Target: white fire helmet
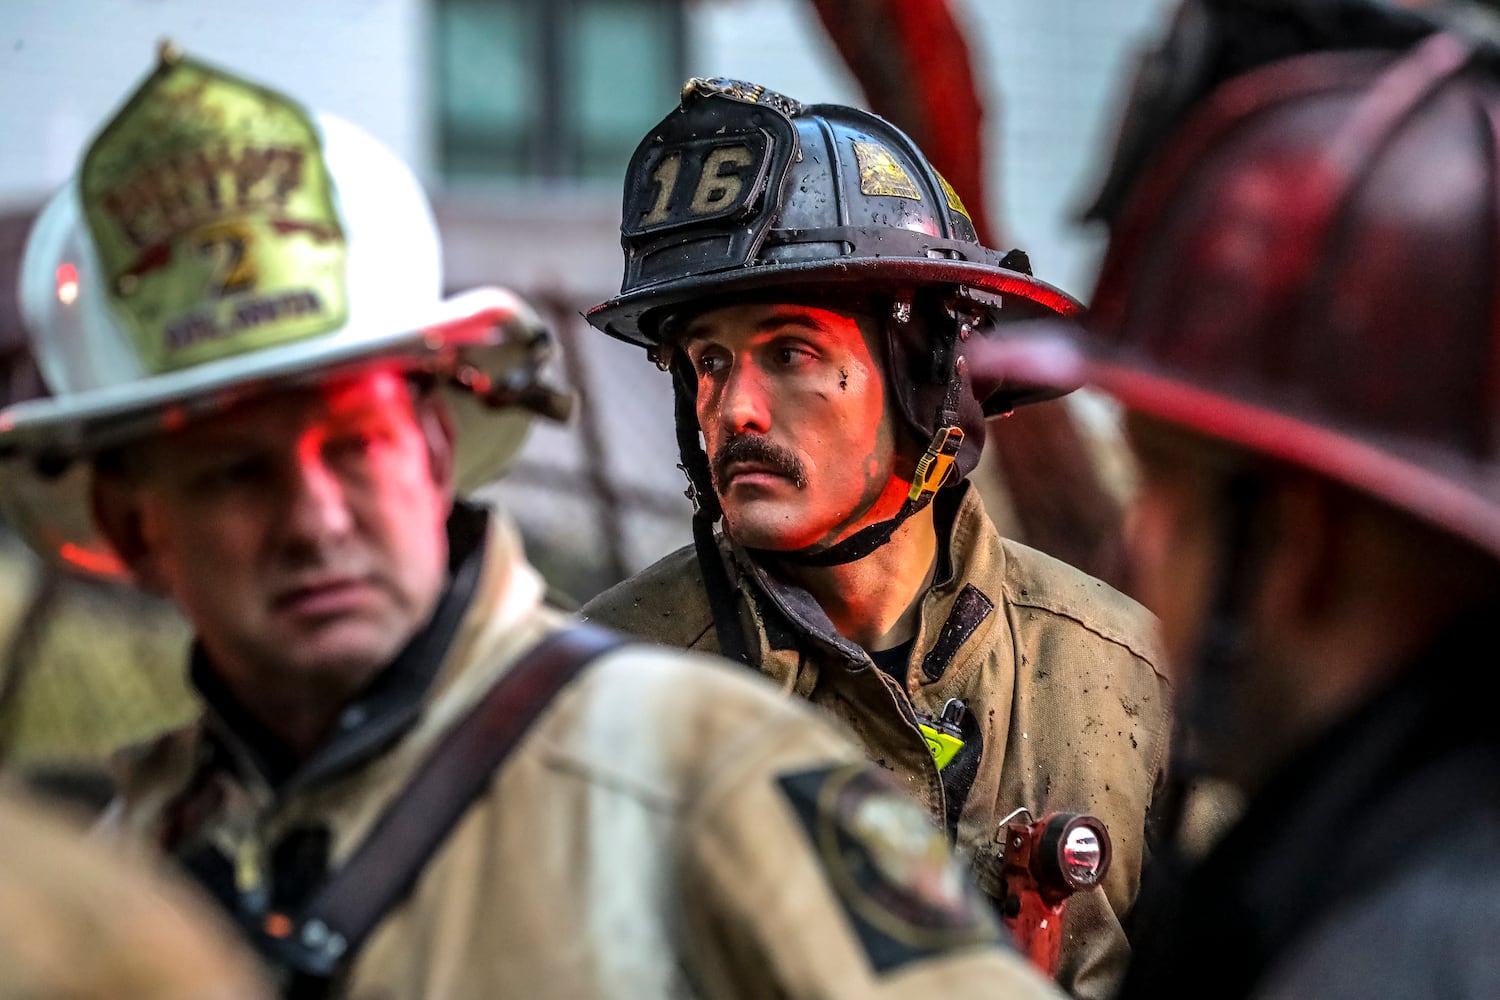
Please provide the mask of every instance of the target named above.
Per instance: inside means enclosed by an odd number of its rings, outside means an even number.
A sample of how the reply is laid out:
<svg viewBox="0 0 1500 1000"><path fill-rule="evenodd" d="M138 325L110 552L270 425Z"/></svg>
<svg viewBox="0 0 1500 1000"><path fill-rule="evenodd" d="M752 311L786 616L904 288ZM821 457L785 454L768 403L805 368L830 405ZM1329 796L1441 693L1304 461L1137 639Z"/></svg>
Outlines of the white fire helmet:
<svg viewBox="0 0 1500 1000"><path fill-rule="evenodd" d="M521 445L533 412L564 418L569 400L540 382L552 340L535 311L511 292L485 287L444 299L438 233L419 181L387 148L347 120L310 114L286 97L164 48L159 65L97 136L76 173L44 208L27 240L19 281L21 309L32 351L50 395L0 409L0 505L7 520L33 548L67 567L93 575L120 576L124 569L91 526L87 502L92 454L234 403L271 387L320 380L340 371L393 362L431 379L447 393L457 429L459 488L468 491L494 478Z"/></svg>

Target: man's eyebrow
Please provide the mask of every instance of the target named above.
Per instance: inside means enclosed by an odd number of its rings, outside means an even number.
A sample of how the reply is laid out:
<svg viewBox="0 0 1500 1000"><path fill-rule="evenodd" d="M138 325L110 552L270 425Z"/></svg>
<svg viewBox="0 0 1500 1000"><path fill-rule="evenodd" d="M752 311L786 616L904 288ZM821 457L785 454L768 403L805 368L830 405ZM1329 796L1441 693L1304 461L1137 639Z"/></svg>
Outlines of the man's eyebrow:
<svg viewBox="0 0 1500 1000"><path fill-rule="evenodd" d="M790 328L803 329L815 332L827 332L828 326L813 314L799 310L788 310L773 312L755 324L754 332L758 334L773 333ZM701 320L695 320L689 323L677 339L679 344L686 345L693 342L705 342L713 339Z"/></svg>

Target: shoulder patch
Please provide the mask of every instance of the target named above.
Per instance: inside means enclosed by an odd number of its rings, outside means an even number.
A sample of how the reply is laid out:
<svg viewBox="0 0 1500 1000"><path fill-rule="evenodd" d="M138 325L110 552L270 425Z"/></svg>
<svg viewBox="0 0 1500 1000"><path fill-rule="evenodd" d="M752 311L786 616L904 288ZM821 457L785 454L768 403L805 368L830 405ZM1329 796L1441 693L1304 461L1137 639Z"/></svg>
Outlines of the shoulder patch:
<svg viewBox="0 0 1500 1000"><path fill-rule="evenodd" d="M946 837L917 806L863 762L781 776L779 784L810 839L813 850L875 972L886 973L923 958L977 945L992 945L1002 941L988 908L950 853Z"/></svg>

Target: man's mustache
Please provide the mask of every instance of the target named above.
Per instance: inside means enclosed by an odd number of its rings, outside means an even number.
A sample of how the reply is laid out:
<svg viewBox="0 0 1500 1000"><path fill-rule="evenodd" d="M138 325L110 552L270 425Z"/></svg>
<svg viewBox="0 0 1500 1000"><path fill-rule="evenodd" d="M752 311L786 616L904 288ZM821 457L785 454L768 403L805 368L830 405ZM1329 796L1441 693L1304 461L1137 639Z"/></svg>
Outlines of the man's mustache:
<svg viewBox="0 0 1500 1000"><path fill-rule="evenodd" d="M715 489L719 494L724 492L726 469L734 463L751 463L765 467L771 471L788 479L799 489L807 486L807 477L804 465L792 451L776 444L762 436L740 434L729 439L714 457L711 470Z"/></svg>

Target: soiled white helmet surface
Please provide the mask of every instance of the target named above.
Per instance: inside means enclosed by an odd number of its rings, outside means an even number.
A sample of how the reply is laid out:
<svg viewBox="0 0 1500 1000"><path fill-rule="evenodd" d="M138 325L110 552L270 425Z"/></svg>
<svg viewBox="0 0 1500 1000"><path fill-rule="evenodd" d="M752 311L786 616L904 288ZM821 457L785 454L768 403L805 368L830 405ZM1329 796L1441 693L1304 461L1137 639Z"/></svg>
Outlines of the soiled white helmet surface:
<svg viewBox="0 0 1500 1000"><path fill-rule="evenodd" d="M310 114L283 95L167 51L158 66L94 140L76 173L42 211L27 242L19 283L22 315L49 395L0 410L0 500L10 521L38 550L91 573L118 573L118 564L89 527L86 505L89 454L214 411L274 385L322 378L341 369L397 361L449 388L459 433L459 485L470 489L492 479L520 446L532 411L561 416L567 407L538 381L551 338L532 309L510 292L487 287L444 299L438 234L419 182L391 152L356 126L332 116Z"/></svg>

